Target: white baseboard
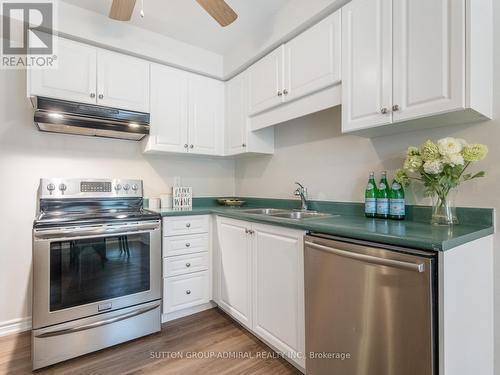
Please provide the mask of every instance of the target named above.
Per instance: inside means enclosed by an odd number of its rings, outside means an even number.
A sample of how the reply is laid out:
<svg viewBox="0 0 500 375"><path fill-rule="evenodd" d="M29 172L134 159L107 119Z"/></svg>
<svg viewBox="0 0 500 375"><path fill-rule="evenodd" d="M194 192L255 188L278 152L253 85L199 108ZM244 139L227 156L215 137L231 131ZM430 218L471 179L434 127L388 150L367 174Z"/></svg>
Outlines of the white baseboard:
<svg viewBox="0 0 500 375"><path fill-rule="evenodd" d="M11 335L19 333L26 331L31 330L32 324L32 320L30 316L25 318L21 318L3 322L0 322L0 337L5 336Z"/></svg>
<svg viewBox="0 0 500 375"><path fill-rule="evenodd" d="M211 301L203 304L182 310L181 310L166 314L162 314L161 321L163 323L164 323L187 316L210 309L214 308L218 305Z"/></svg>

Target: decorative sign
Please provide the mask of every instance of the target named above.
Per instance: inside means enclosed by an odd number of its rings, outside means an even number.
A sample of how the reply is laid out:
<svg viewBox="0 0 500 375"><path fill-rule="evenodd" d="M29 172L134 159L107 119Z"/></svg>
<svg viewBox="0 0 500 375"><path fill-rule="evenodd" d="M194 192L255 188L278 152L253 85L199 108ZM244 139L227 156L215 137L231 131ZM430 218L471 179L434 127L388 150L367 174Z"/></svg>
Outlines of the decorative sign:
<svg viewBox="0 0 500 375"><path fill-rule="evenodd" d="M176 209L191 209L192 207L192 187L173 187L173 208Z"/></svg>

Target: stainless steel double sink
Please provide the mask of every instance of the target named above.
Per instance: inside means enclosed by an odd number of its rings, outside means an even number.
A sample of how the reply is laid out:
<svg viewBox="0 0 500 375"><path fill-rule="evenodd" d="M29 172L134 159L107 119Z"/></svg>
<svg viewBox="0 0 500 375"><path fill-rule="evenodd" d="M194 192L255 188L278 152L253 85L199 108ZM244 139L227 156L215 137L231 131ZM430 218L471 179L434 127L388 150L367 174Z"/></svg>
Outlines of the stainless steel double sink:
<svg viewBox="0 0 500 375"><path fill-rule="evenodd" d="M322 213L315 211L304 211L283 209L265 208L256 208L254 209L245 209L240 211L243 213L253 214L260 215L265 215L279 218L283 218L296 220L318 218L329 217L333 216L330 214Z"/></svg>

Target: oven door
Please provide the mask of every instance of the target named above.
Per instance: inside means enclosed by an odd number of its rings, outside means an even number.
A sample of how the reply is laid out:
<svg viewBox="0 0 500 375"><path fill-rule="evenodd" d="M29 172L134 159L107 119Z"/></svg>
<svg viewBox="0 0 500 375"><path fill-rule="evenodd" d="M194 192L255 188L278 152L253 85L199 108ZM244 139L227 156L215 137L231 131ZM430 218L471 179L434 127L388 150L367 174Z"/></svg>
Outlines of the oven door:
<svg viewBox="0 0 500 375"><path fill-rule="evenodd" d="M33 328L35 329L157 300L161 298L161 224L159 220L150 221L102 225L40 229L34 229L33 236Z"/></svg>

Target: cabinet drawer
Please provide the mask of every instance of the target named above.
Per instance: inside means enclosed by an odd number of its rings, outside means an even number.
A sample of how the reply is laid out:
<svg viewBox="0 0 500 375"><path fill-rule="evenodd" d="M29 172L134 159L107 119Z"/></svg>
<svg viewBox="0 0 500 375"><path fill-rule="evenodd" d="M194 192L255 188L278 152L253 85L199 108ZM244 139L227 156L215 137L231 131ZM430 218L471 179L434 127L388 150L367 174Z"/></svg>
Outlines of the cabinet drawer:
<svg viewBox="0 0 500 375"><path fill-rule="evenodd" d="M163 256L167 257L188 254L201 252L208 251L209 247L209 238L208 234L199 234L195 235L189 235L170 237L163 237Z"/></svg>
<svg viewBox="0 0 500 375"><path fill-rule="evenodd" d="M208 269L209 259L208 252L201 252L203 253L198 253L179 256L172 257L168 257L163 259L163 273L164 277L168 277L181 275L194 272L203 271Z"/></svg>
<svg viewBox="0 0 500 375"><path fill-rule="evenodd" d="M186 275L164 278L164 294L163 305L164 313L168 313L206 303L208 303L210 299L209 286L209 276L208 271L204 271Z"/></svg>
<svg viewBox="0 0 500 375"><path fill-rule="evenodd" d="M164 236L171 236L188 234L201 233L208 233L209 227L209 216L184 216L182 217L176 217L164 218L163 225L163 232Z"/></svg>

